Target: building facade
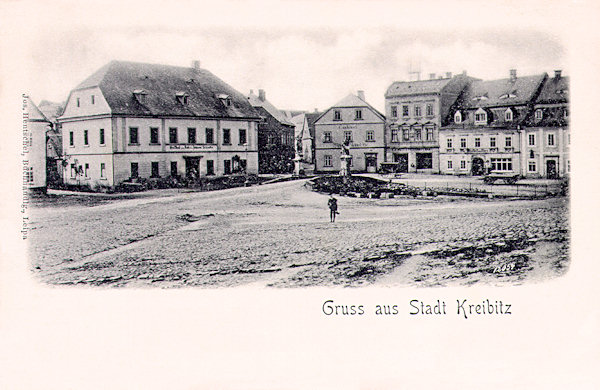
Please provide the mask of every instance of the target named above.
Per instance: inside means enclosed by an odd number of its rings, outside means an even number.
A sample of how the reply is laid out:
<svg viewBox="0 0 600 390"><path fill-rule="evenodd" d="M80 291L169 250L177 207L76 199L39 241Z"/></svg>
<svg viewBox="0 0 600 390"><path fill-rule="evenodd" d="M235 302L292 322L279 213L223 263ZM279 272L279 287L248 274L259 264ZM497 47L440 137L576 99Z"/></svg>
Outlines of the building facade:
<svg viewBox="0 0 600 390"><path fill-rule="evenodd" d="M446 117L449 110L460 94L474 79L463 74L452 77L449 72L445 77L436 78L432 73L429 80L394 82L387 90L385 95L386 115L387 119L386 134L387 146L386 155L389 168L397 172L439 173L439 130L442 124L442 118Z"/></svg>
<svg viewBox="0 0 600 390"><path fill-rule="evenodd" d="M570 175L570 160L569 156L570 144L569 117L569 105L568 100L569 82L568 77L563 77L561 70L556 70L553 78L549 78L545 82L541 92L535 101L533 111L524 124L521 134L521 165L523 169L522 175L527 177L546 178L553 179Z"/></svg>
<svg viewBox="0 0 600 390"><path fill-rule="evenodd" d="M315 172L339 172L341 168L341 161L340 156L342 145L347 144L351 155L350 166L351 171L360 172L376 172L380 167L381 163L385 161L385 117L365 101L363 92L359 91L357 95L350 94L339 102L323 112L315 121L315 134L314 138L315 150Z"/></svg>
<svg viewBox="0 0 600 390"><path fill-rule="evenodd" d="M251 89L248 100L258 113L261 119L258 125L258 147L259 173L288 173L292 172L294 165L293 161L295 154L295 126L287 117L283 112L279 110L266 99L266 92L260 88L256 96Z"/></svg>
<svg viewBox="0 0 600 390"><path fill-rule="evenodd" d="M193 178L201 176L225 175L240 171L258 173L258 148L257 125L260 118L244 96L206 70L200 68L196 61L192 68L114 61L103 67L70 92L63 114L58 118L62 131L63 150L65 165L64 180L67 184L110 187L125 181L134 181L138 179L157 179L172 176Z"/></svg>
<svg viewBox="0 0 600 390"><path fill-rule="evenodd" d="M24 101L26 106L26 124L23 129L23 152L24 156L23 161L23 185L32 190L41 191L45 191L47 186L46 175L46 142L47 134L52 128L51 122L38 108L29 97L24 97Z"/></svg>
<svg viewBox="0 0 600 390"><path fill-rule="evenodd" d="M512 175L517 175L523 172L521 154L523 147L522 129L532 111L533 105L547 78L546 74L531 76L517 77L516 70L510 70L510 78L487 81L474 81L464 90L450 110L446 119L446 124L440 129L440 171L445 174L472 175L482 175L490 171Z"/></svg>

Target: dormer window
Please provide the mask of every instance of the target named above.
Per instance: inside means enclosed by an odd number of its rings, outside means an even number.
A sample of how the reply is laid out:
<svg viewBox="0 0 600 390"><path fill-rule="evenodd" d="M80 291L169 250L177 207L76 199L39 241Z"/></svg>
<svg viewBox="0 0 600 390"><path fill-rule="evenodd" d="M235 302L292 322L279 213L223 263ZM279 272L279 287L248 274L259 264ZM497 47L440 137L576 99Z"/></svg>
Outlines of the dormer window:
<svg viewBox="0 0 600 390"><path fill-rule="evenodd" d="M146 102L146 97L147 93L143 90L134 90L133 94L134 94L135 99L141 104L145 104Z"/></svg>
<svg viewBox="0 0 600 390"><path fill-rule="evenodd" d="M221 99L222 104L227 107L230 107L232 103L231 101L231 97L229 95L225 94L220 94L216 96L220 101Z"/></svg>
<svg viewBox="0 0 600 390"><path fill-rule="evenodd" d="M502 99L517 98L516 91L512 91L510 92L502 95L498 98Z"/></svg>
<svg viewBox="0 0 600 390"><path fill-rule="evenodd" d="M475 124L486 124L487 122L487 115L486 111L481 108L479 108L475 113Z"/></svg>
<svg viewBox="0 0 600 390"><path fill-rule="evenodd" d="M454 116L454 122L457 123L461 123L462 121L462 115L460 111L456 111L456 112Z"/></svg>
<svg viewBox="0 0 600 390"><path fill-rule="evenodd" d="M472 98L473 101L483 101L488 99L488 97L487 93L479 96L477 96Z"/></svg>
<svg viewBox="0 0 600 390"><path fill-rule="evenodd" d="M185 105L187 105L189 96L184 92L177 92L176 95L176 97L179 103Z"/></svg>
<svg viewBox="0 0 600 390"><path fill-rule="evenodd" d="M509 122L512 121L513 121L513 113L511 109L510 108L505 111L505 121Z"/></svg>
<svg viewBox="0 0 600 390"><path fill-rule="evenodd" d="M537 109L535 112L535 119L537 120L541 120L543 117L543 111L541 109Z"/></svg>

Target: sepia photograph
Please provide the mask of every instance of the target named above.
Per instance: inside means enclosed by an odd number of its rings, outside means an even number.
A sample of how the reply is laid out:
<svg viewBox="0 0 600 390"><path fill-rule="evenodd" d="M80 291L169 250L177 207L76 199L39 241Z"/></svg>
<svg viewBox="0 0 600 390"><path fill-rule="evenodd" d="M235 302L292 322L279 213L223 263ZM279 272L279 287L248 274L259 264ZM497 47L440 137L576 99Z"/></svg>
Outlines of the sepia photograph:
<svg viewBox="0 0 600 390"><path fill-rule="evenodd" d="M600 9L590 2L473 2L328 2L227 1L222 4L142 2L97 4L62 1L53 6L35 0L0 4L13 19L2 31L2 93L12 124L6 160L4 222L8 232L2 250L2 291L0 302L3 360L12 373L0 382L5 388L347 389L446 388L594 388L600 381L587 370L597 364L599 310L591 307L599 291L591 281L597 271L593 218L597 211L597 180L594 124L588 110L595 98L598 33L591 22ZM28 358L40 375L25 375ZM484 374L494 366L509 375Z"/></svg>

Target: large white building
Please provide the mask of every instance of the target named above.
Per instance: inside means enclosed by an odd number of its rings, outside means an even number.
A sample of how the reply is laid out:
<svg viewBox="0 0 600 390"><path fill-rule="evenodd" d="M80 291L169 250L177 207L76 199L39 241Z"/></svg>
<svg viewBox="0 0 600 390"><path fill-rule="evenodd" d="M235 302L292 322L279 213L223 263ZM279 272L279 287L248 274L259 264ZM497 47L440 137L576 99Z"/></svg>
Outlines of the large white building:
<svg viewBox="0 0 600 390"><path fill-rule="evenodd" d="M71 91L63 113L58 119L62 128L63 151L65 160L64 182L68 184L111 187L122 182L142 178L152 179L170 176L183 176L192 177L229 174L241 170L251 173L258 173L258 151L257 124L260 118L243 94L238 92L208 71L200 68L197 61L191 68L140 63L113 61L100 69Z"/></svg>
<svg viewBox="0 0 600 390"><path fill-rule="evenodd" d="M24 127L23 142L23 153L25 157L23 159L24 164L23 169L23 183L28 189L45 191L47 186L46 175L46 134L51 128L51 122L38 108L29 97L25 97L26 109L27 115Z"/></svg>

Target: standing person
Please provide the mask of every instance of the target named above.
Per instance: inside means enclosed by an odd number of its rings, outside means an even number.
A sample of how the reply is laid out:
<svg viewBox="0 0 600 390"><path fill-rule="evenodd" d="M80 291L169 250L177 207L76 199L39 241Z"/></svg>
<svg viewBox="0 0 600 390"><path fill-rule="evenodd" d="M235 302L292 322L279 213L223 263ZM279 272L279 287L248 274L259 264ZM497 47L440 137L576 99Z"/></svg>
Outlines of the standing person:
<svg viewBox="0 0 600 390"><path fill-rule="evenodd" d="M337 199L334 198L332 194L330 194L330 197L328 201L328 206L330 210L330 222L335 222L335 217L337 213L338 215L337 208Z"/></svg>

